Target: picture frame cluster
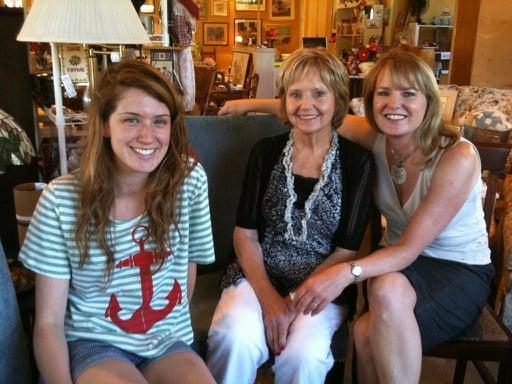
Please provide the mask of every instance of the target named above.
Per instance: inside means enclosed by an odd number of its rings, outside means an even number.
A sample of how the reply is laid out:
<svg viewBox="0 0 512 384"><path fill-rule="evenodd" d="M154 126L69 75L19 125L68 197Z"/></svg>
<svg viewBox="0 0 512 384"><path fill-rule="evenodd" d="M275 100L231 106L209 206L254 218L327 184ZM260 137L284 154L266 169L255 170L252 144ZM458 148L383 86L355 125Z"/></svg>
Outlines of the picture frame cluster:
<svg viewBox="0 0 512 384"><path fill-rule="evenodd" d="M223 46L235 43L235 38L237 34L245 36L243 40L246 45L248 40L252 43L259 40L257 35L259 31L261 41L268 41L268 35L276 36L271 41L276 44L287 45L291 39L291 26L285 22L295 20L295 9L297 0L258 0L243 0L235 0L233 4L226 0L193 0L200 8L200 21L202 22L203 46ZM259 28L253 28L256 24L255 12L262 13L267 17L260 18ZM229 26L230 22L221 18L233 17L234 25Z"/></svg>

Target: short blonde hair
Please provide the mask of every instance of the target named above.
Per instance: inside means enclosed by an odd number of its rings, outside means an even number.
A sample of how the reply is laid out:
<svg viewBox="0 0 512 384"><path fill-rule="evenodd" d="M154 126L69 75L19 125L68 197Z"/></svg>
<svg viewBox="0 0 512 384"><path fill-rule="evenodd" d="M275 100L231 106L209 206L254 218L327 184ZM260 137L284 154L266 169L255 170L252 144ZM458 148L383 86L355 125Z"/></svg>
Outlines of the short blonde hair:
<svg viewBox="0 0 512 384"><path fill-rule="evenodd" d="M321 48L305 48L293 52L283 63L279 72L279 76L277 81L278 95L281 101L281 111L286 123L288 124L286 110L286 97L289 87L296 81L302 78L310 71L316 71L322 81L333 93L336 101L335 106L335 110L332 121L332 128L337 129L341 124L348 111L349 97L349 77L346 69L342 62L332 54Z"/></svg>
<svg viewBox="0 0 512 384"><path fill-rule="evenodd" d="M442 119L441 102L438 85L433 72L426 62L417 56L400 48L395 48L384 55L377 61L365 78L363 88L363 93L366 117L372 126L378 130L373 109L373 100L378 78L383 71L387 70L393 87L400 88L407 86L414 87L424 94L427 100L427 108L423 120L415 133L416 142L418 147L426 158L427 167L431 160L439 150L452 146L460 140L460 134L446 129Z"/></svg>

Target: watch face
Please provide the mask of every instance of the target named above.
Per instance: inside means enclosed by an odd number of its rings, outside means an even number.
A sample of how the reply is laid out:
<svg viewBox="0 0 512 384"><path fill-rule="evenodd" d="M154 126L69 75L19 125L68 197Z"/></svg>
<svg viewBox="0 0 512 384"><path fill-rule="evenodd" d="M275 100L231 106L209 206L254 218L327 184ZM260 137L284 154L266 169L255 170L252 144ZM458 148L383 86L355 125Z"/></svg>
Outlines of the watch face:
<svg viewBox="0 0 512 384"><path fill-rule="evenodd" d="M352 274L356 277L360 277L362 274L362 267L358 265L353 265L351 271Z"/></svg>

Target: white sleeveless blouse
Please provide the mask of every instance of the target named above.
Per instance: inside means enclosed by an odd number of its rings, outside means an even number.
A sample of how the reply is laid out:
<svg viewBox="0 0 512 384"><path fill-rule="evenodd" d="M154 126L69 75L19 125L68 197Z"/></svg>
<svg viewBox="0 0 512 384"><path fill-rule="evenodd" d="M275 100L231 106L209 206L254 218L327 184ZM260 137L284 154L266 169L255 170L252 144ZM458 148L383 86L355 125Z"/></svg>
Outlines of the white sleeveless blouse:
<svg viewBox="0 0 512 384"><path fill-rule="evenodd" d="M457 214L440 233L435 240L422 251L420 255L477 265L490 264L490 254L481 198L482 182L479 177L465 202ZM387 227L383 238L385 245L393 244L397 241L405 228L411 217L426 195L430 186L432 175L441 156L442 152L435 157L432 165L421 171L418 181L410 197L402 208L392 181L386 156L385 145L385 134L379 134L374 144L373 151L377 168L377 178L375 198L377 206L387 221Z"/></svg>

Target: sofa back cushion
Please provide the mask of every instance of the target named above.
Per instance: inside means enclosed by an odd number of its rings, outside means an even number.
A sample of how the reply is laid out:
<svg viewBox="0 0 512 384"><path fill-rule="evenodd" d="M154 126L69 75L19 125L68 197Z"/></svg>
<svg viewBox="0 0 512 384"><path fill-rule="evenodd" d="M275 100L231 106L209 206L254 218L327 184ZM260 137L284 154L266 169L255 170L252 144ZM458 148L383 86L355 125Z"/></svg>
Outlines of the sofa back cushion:
<svg viewBox="0 0 512 384"><path fill-rule="evenodd" d="M269 115L253 115L249 116L187 116L185 121L191 146L205 170L208 178L211 217L216 259L213 265L199 268L199 272L222 268L234 258L232 242L232 237L240 193L248 157L254 144L262 138L279 134L289 130L276 117Z"/></svg>

